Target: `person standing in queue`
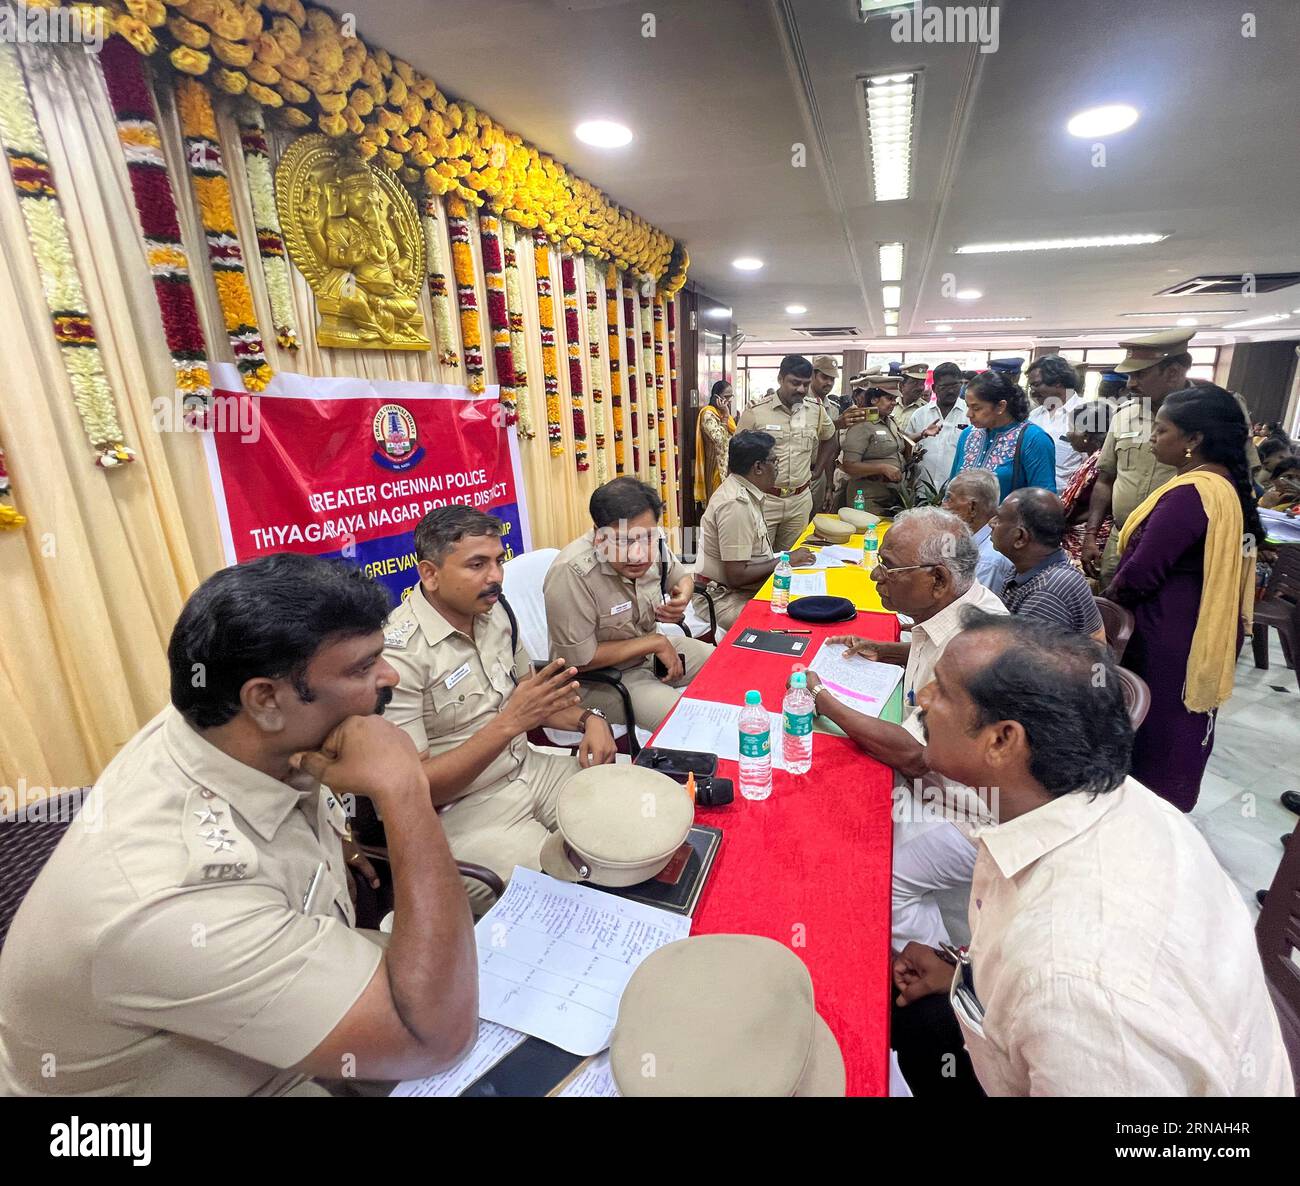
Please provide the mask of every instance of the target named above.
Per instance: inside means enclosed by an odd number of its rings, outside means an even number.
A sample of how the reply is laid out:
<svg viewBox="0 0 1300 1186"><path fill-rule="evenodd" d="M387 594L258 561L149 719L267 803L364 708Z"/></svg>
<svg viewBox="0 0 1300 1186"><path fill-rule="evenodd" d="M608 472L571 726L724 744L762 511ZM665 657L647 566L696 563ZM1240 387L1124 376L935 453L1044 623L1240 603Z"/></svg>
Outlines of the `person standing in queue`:
<svg viewBox="0 0 1300 1186"><path fill-rule="evenodd" d="M968 425L966 402L961 398L964 382L961 369L954 362L944 362L934 369L932 381L935 402L918 405L904 427L905 434L915 443L925 439L924 451L918 466L918 478L928 481L937 493L942 491L949 477L961 433Z"/></svg>
<svg viewBox="0 0 1300 1186"><path fill-rule="evenodd" d="M969 423L959 439L951 477L967 469L988 469L998 477L1002 499L1017 488L1036 487L1055 492L1055 445L1042 429L1028 422L1030 411L1028 397L1022 389L998 372L990 370L981 374L968 384L965 394Z"/></svg>
<svg viewBox="0 0 1300 1186"><path fill-rule="evenodd" d="M866 418L847 432L844 437L842 458L839 467L847 476L845 504L856 507L858 494L862 494L863 510L884 517L899 505L905 466L913 445L898 427L892 415L897 401L897 390L883 385L897 383L889 375L866 376Z"/></svg>
<svg viewBox="0 0 1300 1186"><path fill-rule="evenodd" d="M564 658L580 671L616 667L630 696L637 727L650 730L657 728L715 648L690 636L661 634L659 623L681 624L694 592L694 577L668 549L660 525L663 504L656 489L634 477L624 475L595 489L588 505L594 528L559 552L545 578L543 587L552 656ZM622 696L605 685L583 685L582 705L626 725Z"/></svg>
<svg viewBox="0 0 1300 1186"><path fill-rule="evenodd" d="M814 505L811 490L813 474L835 457L836 433L834 424L823 406L807 399L815 368L807 358L794 354L783 357L778 370L778 386L774 395L748 408L740 418L739 429L769 432L776 440L775 453L778 465L775 491L764 498L764 514L775 552L788 551L811 519Z"/></svg>

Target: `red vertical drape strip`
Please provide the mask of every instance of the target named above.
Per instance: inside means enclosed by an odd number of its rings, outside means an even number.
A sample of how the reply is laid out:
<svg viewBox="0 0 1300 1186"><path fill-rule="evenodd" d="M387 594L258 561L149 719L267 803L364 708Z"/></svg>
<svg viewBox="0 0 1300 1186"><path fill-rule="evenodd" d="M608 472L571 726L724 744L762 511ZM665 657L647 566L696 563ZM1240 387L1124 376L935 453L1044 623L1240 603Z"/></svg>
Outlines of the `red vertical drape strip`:
<svg viewBox="0 0 1300 1186"><path fill-rule="evenodd" d="M561 266L565 338L570 380L570 394L575 450L576 466L579 472L589 470L584 398L584 387L575 264L574 256L565 254L561 258Z"/></svg>

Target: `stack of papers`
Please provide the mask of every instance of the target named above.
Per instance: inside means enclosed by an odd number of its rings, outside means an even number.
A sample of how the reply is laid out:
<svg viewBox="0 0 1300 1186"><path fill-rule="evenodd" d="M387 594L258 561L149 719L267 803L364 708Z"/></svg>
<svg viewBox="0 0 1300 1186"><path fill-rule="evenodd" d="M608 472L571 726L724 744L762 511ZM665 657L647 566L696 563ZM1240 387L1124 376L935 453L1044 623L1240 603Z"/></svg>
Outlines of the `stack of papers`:
<svg viewBox="0 0 1300 1186"><path fill-rule="evenodd" d="M716 754L719 759L739 761L739 718L743 705L682 697L656 736L656 745L663 748L701 751ZM772 744L771 753L773 771L786 769L781 742L783 723L782 713L769 711Z"/></svg>
<svg viewBox="0 0 1300 1186"><path fill-rule="evenodd" d="M829 693L842 703L866 715L878 717L888 702L904 673L904 669L896 665L875 662L859 656L845 658L845 645L824 641L809 665L810 669L818 674Z"/></svg>

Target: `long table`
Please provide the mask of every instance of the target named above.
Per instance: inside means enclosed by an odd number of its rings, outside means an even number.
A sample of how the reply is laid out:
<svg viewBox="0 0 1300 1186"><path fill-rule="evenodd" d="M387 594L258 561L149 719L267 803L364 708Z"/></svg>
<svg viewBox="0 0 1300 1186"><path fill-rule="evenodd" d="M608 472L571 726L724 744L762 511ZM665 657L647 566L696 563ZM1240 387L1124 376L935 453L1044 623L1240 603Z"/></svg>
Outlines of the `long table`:
<svg viewBox="0 0 1300 1186"><path fill-rule="evenodd" d="M842 737L819 731L814 738L812 771L800 777L774 770L772 796L753 803L739 796L737 762L719 761L719 773L737 782L735 802L720 809L697 808L698 821L723 829L722 845L694 917L692 933L745 933L767 936L789 946L809 966L818 1010L838 1040L845 1060L849 1095L887 1095L892 831L891 808L892 772ZM866 610L853 621L827 626L809 625L772 612L768 601L755 597L685 693L695 699L740 703L748 689L758 689L766 709L779 711L792 659L735 647L730 643L744 628L808 628L811 632L810 658L823 638L845 632L890 642L900 637L895 615ZM880 607L873 584L863 570L835 570L837 595L848 596L858 607ZM897 719L898 697L886 714Z"/></svg>

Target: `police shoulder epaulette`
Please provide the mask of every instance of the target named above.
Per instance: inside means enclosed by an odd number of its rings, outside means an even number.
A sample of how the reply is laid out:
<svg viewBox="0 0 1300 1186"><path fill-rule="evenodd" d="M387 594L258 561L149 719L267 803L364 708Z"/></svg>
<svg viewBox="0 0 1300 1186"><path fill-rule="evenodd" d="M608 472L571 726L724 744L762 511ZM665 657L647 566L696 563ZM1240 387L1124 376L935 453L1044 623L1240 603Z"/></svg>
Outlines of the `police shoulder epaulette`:
<svg viewBox="0 0 1300 1186"><path fill-rule="evenodd" d="M187 855L187 863L182 885L188 886L217 884L248 879L259 871L259 859L256 847L234 823L232 810L227 802L208 788L193 786L187 795L181 823L181 832Z"/></svg>
<svg viewBox="0 0 1300 1186"><path fill-rule="evenodd" d="M419 625L412 613L394 620L390 619L384 631L384 646L403 650Z"/></svg>
<svg viewBox="0 0 1300 1186"><path fill-rule="evenodd" d="M588 549L575 556L570 562L571 569L579 576L584 576L594 569L599 560L594 549Z"/></svg>

